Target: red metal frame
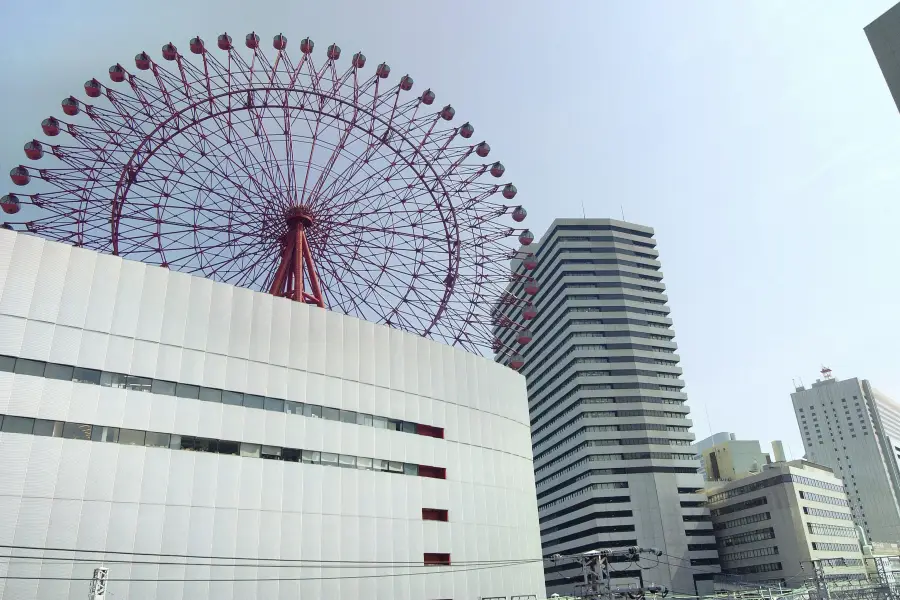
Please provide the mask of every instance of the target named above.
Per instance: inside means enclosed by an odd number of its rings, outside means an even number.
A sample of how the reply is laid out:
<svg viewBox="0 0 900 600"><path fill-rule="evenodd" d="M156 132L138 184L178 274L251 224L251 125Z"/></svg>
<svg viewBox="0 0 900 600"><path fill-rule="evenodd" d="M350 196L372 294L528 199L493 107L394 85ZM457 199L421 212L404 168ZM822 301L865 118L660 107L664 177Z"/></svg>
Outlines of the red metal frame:
<svg viewBox="0 0 900 600"><path fill-rule="evenodd" d="M289 212L286 218L288 229L283 242L283 249L280 262L269 290L272 295L284 297L325 308L324 300L306 234L306 230L313 225L313 218L304 207L299 207ZM312 293L305 292L304 279L308 279Z"/></svg>
<svg viewBox="0 0 900 600"><path fill-rule="evenodd" d="M195 37L186 56L167 43L159 63L151 53L140 53L130 65L117 63L106 78L91 79L84 100L66 98L65 119L46 120L48 141L28 143L28 170L15 183L35 187L28 195L17 189L22 211L4 227L34 232L47 238L256 289L406 330L476 351L488 348L494 337L493 309L510 281L507 258L517 245L519 206L505 204L515 189L500 179L506 170L493 158L482 160L490 148L472 136L473 127L450 123L454 111L435 103L432 92L411 92L412 78L387 78L388 68L370 68L367 76L362 59L339 70L340 49L329 48L325 62L317 62L310 41L294 61L284 36L275 36L275 53L268 57L260 44L207 44Z"/></svg>

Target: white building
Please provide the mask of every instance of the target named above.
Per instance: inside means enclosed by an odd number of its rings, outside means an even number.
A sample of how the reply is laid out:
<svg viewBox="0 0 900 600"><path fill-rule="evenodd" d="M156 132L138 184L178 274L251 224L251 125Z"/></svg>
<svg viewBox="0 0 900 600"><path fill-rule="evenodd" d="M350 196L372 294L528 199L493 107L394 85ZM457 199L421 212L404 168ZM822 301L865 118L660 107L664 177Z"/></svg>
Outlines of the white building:
<svg viewBox="0 0 900 600"><path fill-rule="evenodd" d="M865 579L868 575L842 481L828 469L802 460L765 465L760 473L721 485L708 487L709 503L723 573L746 582L771 582L792 585L813 572L812 561L822 561L826 578L842 579Z"/></svg>
<svg viewBox="0 0 900 600"><path fill-rule="evenodd" d="M691 444L694 440L664 284L653 228L611 219L557 219L533 248L538 264L532 275L542 286L533 299L538 312L530 326L534 340L522 349L530 404L539 511L544 555L552 555L637 546L660 548L669 559L613 566L613 586L627 587L650 581L684 593L710 593L719 562L702 490L703 482ZM563 561L546 568L548 593L577 594L582 569L572 562ZM497 331L503 342L516 346L514 331ZM514 294L525 284L520 281L512 284Z"/></svg>
<svg viewBox="0 0 900 600"><path fill-rule="evenodd" d="M484 596L545 595L541 561L503 565L502 561L541 558L529 422L523 376L491 361L426 339L292 301L0 229L0 600L86 598L92 570L103 562L110 568L107 598L135 600L283 598L469 599Z"/></svg>
<svg viewBox="0 0 900 600"><path fill-rule="evenodd" d="M842 380L827 377L808 388L800 386L791 396L798 424L800 428L807 458L811 461L828 467L844 480L856 524L862 527L869 539L879 542L895 542L900 540L900 471L897 464L900 453L900 406L883 394L874 389L868 381L855 378Z"/></svg>

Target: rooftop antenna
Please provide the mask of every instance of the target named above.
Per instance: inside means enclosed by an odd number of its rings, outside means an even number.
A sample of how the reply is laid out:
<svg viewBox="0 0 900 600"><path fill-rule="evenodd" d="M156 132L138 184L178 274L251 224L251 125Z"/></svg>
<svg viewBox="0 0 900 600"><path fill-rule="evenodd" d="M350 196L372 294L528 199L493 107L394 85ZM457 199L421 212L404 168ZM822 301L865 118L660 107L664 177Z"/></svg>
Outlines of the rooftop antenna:
<svg viewBox="0 0 900 600"><path fill-rule="evenodd" d="M620 209L622 217L622 220L625 221L624 209L622 204L620 204Z"/></svg>
<svg viewBox="0 0 900 600"><path fill-rule="evenodd" d="M824 379L829 380L827 379L832 379L832 370L829 368L823 365L821 370L820 372L822 375Z"/></svg>
<svg viewBox="0 0 900 600"><path fill-rule="evenodd" d="M583 218L586 219L586 216L584 204L583 200L582 199L581 203Z"/></svg>

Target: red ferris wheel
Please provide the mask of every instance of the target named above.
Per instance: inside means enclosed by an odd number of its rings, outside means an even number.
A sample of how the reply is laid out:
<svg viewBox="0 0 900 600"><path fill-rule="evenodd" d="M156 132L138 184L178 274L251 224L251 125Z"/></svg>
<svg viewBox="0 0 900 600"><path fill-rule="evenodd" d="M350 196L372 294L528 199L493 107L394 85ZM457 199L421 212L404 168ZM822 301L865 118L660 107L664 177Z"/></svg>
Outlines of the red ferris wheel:
<svg viewBox="0 0 900 600"><path fill-rule="evenodd" d="M340 67L341 49L332 43L321 62L314 58L312 39L301 40L297 60L289 56L287 38L279 33L273 40L274 53L263 53L258 35L249 33L240 51L224 33L212 49L199 37L190 40L188 55L169 42L162 47L160 62L144 51L135 56L133 69L117 63L108 69L109 85L95 78L84 83L84 99L71 96L62 100L63 118L50 117L41 122L46 141L30 140L23 149L31 163L11 169L12 183L33 189L3 196L0 208L23 219L3 227L282 296L402 329L475 351L490 348L509 357L510 366L522 366L516 351L493 335L499 326L518 330L515 340L531 339L523 325L496 308L517 303L525 321L534 315L526 296L538 290L529 273L537 266L533 253L521 251L534 237L519 225L527 212L513 201L517 188L504 180L504 164L489 159L490 144L475 141L472 124L454 125L454 107L435 105L436 95L429 88L417 94L409 74L390 83L391 68L383 62L366 74L366 56L356 52L346 68ZM512 275L508 261L517 257L524 266ZM509 286L513 279L526 279L527 286ZM513 287L524 290L519 298L508 293Z"/></svg>

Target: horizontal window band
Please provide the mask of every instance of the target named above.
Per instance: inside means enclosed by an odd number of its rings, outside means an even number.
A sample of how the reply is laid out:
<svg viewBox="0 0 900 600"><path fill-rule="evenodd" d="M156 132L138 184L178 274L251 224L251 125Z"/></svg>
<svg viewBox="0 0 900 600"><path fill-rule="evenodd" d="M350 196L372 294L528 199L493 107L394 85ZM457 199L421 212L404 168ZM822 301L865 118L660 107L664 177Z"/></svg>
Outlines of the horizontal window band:
<svg viewBox="0 0 900 600"><path fill-rule="evenodd" d="M446 479L446 468L312 450L307 450L199 437L70 422L56 421L9 415L0 415L0 432L129 445L221 454L264 459L386 472L440 479Z"/></svg>
<svg viewBox="0 0 900 600"><path fill-rule="evenodd" d="M383 429L387 429L442 439L444 435L443 428L353 411L343 410L315 404L294 402L287 400L157 379L104 371L29 359L0 355L0 371L114 388L147 392L184 398L264 410L314 418L318 418Z"/></svg>

